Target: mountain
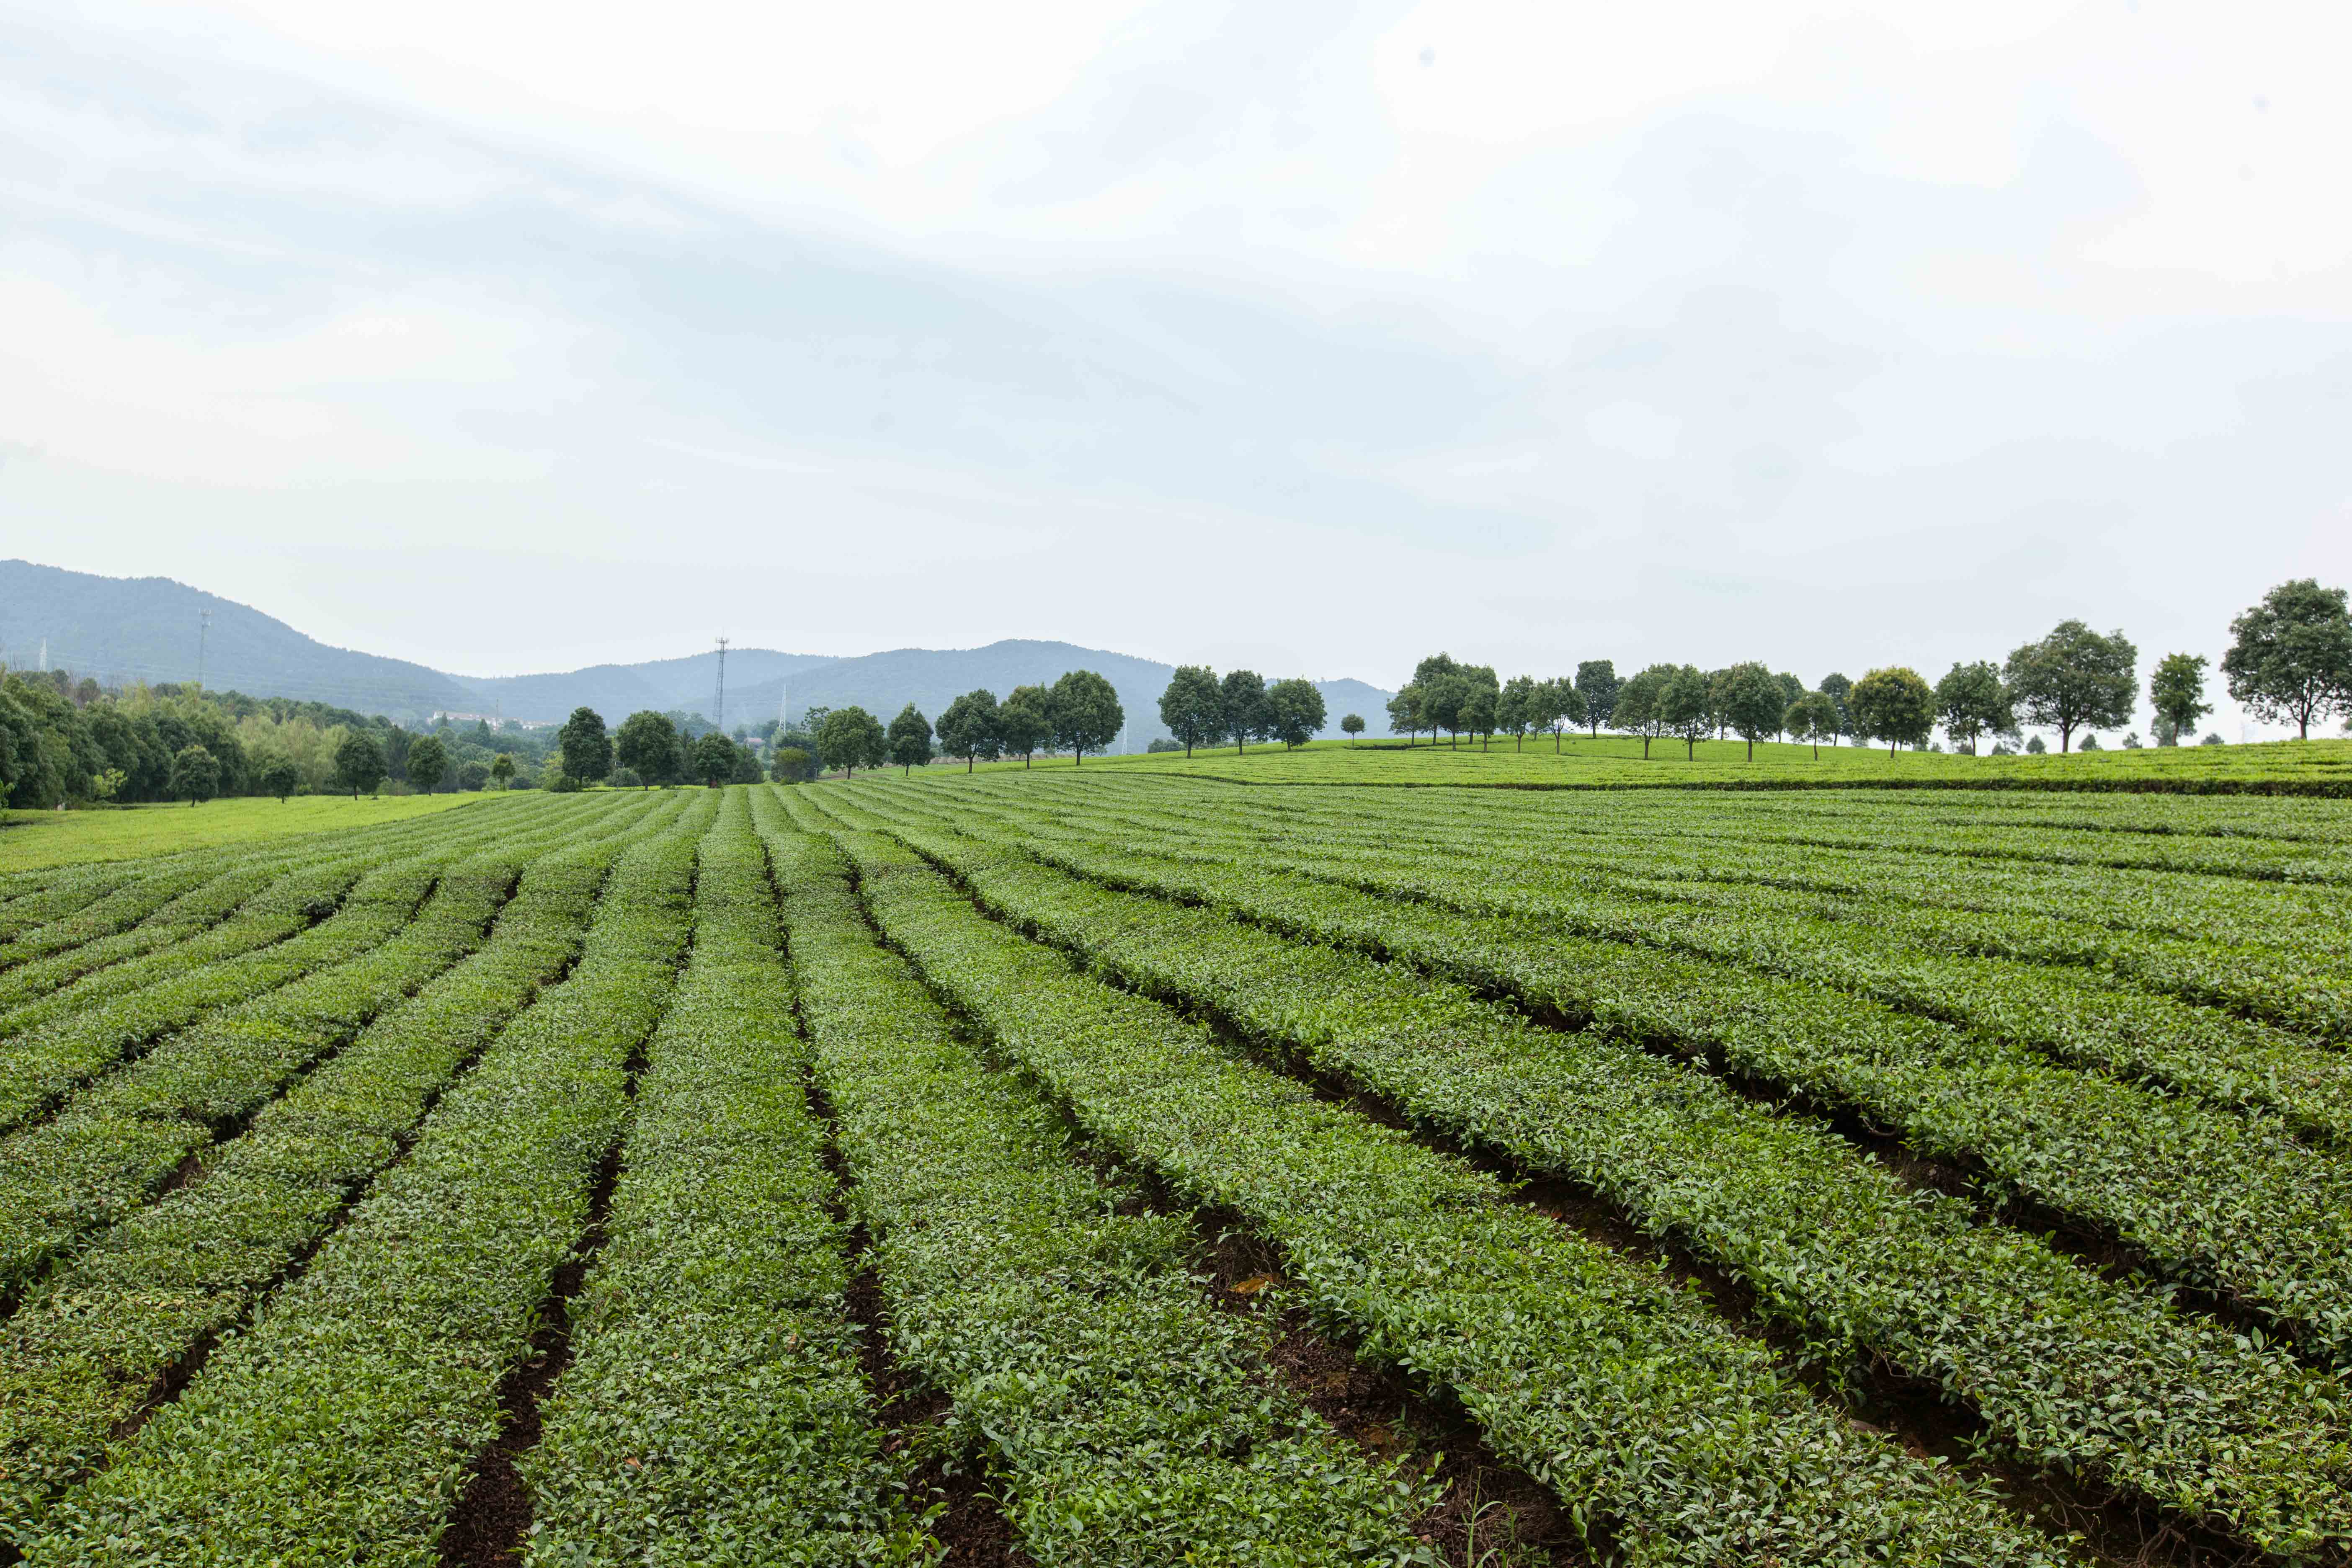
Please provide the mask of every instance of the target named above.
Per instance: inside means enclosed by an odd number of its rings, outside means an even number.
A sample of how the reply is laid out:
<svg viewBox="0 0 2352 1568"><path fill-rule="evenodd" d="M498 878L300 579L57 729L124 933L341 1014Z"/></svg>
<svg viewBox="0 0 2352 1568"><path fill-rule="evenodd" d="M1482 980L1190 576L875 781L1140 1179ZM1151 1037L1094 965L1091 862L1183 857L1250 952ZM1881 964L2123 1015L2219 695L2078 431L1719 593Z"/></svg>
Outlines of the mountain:
<svg viewBox="0 0 2352 1568"><path fill-rule="evenodd" d="M205 683L214 689L318 700L414 723L437 712L491 713L527 721L561 721L574 707L590 706L614 723L640 708L712 714L719 666L716 649L662 660L510 677L453 676L418 664L330 647L251 608L163 578L119 579L11 561L0 563L0 660L20 668L38 663L45 644L47 666L97 676L105 684L194 680L201 612L212 613L203 648ZM863 706L887 722L908 700L933 718L961 691L985 687L1001 699L1020 684L1047 684L1072 668L1091 668L1111 681L1129 717L1128 744L1137 751L1166 733L1156 710L1172 665L1056 641L1003 640L973 649L901 648L847 658L734 647L726 656L728 727L775 718L787 694L793 718L816 706ZM1322 680L1333 734L1346 711L1363 715L1370 735L1385 734L1387 692L1354 679Z"/></svg>
<svg viewBox="0 0 2352 1568"><path fill-rule="evenodd" d="M46 664L97 677L103 684L182 682L196 679L201 647L204 682L214 689L322 701L364 712L415 718L441 709L471 707L469 692L452 678L419 664L327 646L248 606L163 578L111 578L9 560L0 562L0 656L14 668Z"/></svg>

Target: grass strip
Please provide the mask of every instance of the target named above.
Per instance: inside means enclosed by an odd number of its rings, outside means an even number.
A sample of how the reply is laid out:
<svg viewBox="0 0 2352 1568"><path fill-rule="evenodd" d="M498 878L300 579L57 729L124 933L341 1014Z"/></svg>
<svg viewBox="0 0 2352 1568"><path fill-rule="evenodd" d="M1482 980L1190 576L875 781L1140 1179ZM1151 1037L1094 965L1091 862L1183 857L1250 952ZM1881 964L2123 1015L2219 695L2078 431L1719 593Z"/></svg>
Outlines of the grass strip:
<svg viewBox="0 0 2352 1568"><path fill-rule="evenodd" d="M1089 1133L1201 1204L1233 1209L1282 1247L1320 1318L1360 1335L1365 1355L1396 1363L1459 1398L1497 1451L1555 1490L1584 1530L1605 1527L1632 1559L1648 1564L1881 1563L2053 1563L2068 1553L2009 1516L1985 1492L1850 1424L1775 1374L1766 1350L1717 1319L1696 1295L1509 1199L1506 1185L1225 1051L1205 1028L1097 980L983 915L911 851L879 836L841 831L875 921L936 987L1051 1089Z"/></svg>
<svg viewBox="0 0 2352 1568"><path fill-rule="evenodd" d="M860 912L840 855L821 836L782 830L766 822L817 1079L832 1107L856 1212L873 1236L896 1357L950 1397L949 1438L957 1455L981 1455L1029 1559L1042 1564L1328 1564L1418 1561L1423 1550L1410 1525L1431 1500L1412 1475L1357 1452L1265 1373L1264 1325L1210 1306L1192 1266L1201 1240L1187 1218L1122 1210L1123 1184L1099 1182L1070 1162L1066 1128L1033 1087L983 1066L905 962L881 947Z"/></svg>
<svg viewBox="0 0 2352 1568"><path fill-rule="evenodd" d="M554 1565L902 1563L930 1561L933 1546L907 1507L907 1465L886 1453L847 1310L846 1227L831 1216L835 1188L803 1085L807 1053L795 1034L772 889L743 791L730 791L700 849L690 960L648 1048L601 1249L573 1311L572 1358L543 1411L541 1438L521 1462L536 1502L526 1562Z"/></svg>
<svg viewBox="0 0 2352 1568"><path fill-rule="evenodd" d="M255 1118L247 1131L206 1157L200 1177L125 1219L44 1283L0 1332L0 1517L13 1540L28 1540L50 1498L71 1480L101 1466L113 1434L131 1426L158 1392L173 1385L207 1339L231 1326L331 1227L355 1192L397 1156L452 1077L578 957L599 892L613 864L630 846L662 830L678 809L674 801L582 846L554 848L530 862L488 945L365 1030L351 1046Z"/></svg>
<svg viewBox="0 0 2352 1568"><path fill-rule="evenodd" d="M1558 1036L1462 989L1358 955L1297 943L1219 913L1110 890L1040 864L1012 843L978 839L893 810L883 817L892 833L955 876L983 905L1024 931L1171 1005L1209 1014L1260 1045L1385 1097L1416 1120L1505 1155L1527 1171L1568 1174L1614 1203L1643 1228L1730 1270L1756 1291L1759 1310L1801 1327L1833 1364L1881 1354L1975 1408L2009 1452L2037 1467L2095 1476L2280 1553L2352 1546L2352 1405L2339 1380L2171 1307L2160 1291L2105 1281L2034 1238L1977 1224L1965 1203L1905 1187L1830 1131L1749 1102L1712 1079L1619 1042Z"/></svg>
<svg viewBox="0 0 2352 1568"><path fill-rule="evenodd" d="M661 1015L689 934L694 847L716 804L704 793L663 837L631 850L613 872L578 966L515 1023L434 1111L406 1159L384 1173L297 1280L272 1299L250 1330L226 1337L180 1399L156 1414L107 1470L58 1500L25 1554L32 1563L247 1564L279 1560L427 1565L473 1460L499 1427L499 1384L523 1355L556 1270L582 1237L599 1167L627 1115L628 1059Z"/></svg>

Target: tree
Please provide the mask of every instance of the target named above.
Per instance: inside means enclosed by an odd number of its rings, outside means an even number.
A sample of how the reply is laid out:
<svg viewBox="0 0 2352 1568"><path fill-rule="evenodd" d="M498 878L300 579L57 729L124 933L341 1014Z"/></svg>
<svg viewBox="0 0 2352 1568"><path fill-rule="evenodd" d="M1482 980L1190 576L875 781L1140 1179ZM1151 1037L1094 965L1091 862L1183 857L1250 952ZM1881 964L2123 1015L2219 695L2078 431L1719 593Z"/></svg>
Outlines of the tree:
<svg viewBox="0 0 2352 1568"><path fill-rule="evenodd" d="M1934 689L1937 714L1957 745L1973 752L1979 734L2007 734L2016 728L2011 696L1998 668L1987 660L1963 665L1957 662Z"/></svg>
<svg viewBox="0 0 2352 1568"><path fill-rule="evenodd" d="M334 754L334 782L339 789L348 790L354 798L362 791L373 794L387 772L384 754L374 741L362 730L354 727L348 730Z"/></svg>
<svg viewBox="0 0 2352 1568"><path fill-rule="evenodd" d="M510 754L501 752L496 755L489 767L489 776L496 780L501 790L509 788L516 773L516 765Z"/></svg>
<svg viewBox="0 0 2352 1568"><path fill-rule="evenodd" d="M2282 583L2231 623L2233 641L2221 664L2231 695L2257 718L2273 722L2295 721L2299 738L2307 739L2310 723L2338 712L2352 713L2352 615L2348 615L2345 588L2322 588L2314 578Z"/></svg>
<svg viewBox="0 0 2352 1568"><path fill-rule="evenodd" d="M1265 694L1271 737L1291 749L1304 745L1324 728L1328 710L1322 692L1313 682L1304 678L1291 678L1275 682Z"/></svg>
<svg viewBox="0 0 2352 1568"><path fill-rule="evenodd" d="M1424 657L1418 664L1410 685L1417 693L1415 710L1421 725L1431 730L1433 739L1437 730L1445 729L1454 737L1460 733L1462 703L1471 695L1462 678L1466 668L1444 651Z"/></svg>
<svg viewBox="0 0 2352 1568"><path fill-rule="evenodd" d="M1360 715L1351 712L1342 716L1339 725L1348 736L1351 746L1355 743L1355 738L1362 733L1366 728L1366 722Z"/></svg>
<svg viewBox="0 0 2352 1568"><path fill-rule="evenodd" d="M1788 705L1780 681L1762 663L1746 662L1730 667L1716 683L1717 696L1727 721L1748 742L1747 760L1752 762L1754 742L1780 731Z"/></svg>
<svg viewBox="0 0 2352 1568"><path fill-rule="evenodd" d="M740 748L724 733L713 729L700 737L694 744L691 752L694 773L711 787L717 787L729 782L736 773Z"/></svg>
<svg viewBox="0 0 2352 1568"><path fill-rule="evenodd" d="M279 798L282 804L301 784L301 773L290 757L280 754L270 758L262 770L257 782L266 794Z"/></svg>
<svg viewBox="0 0 2352 1568"><path fill-rule="evenodd" d="M1385 705L1390 721L1391 733L1402 732L1407 734L1409 747L1415 742L1420 729L1426 726L1426 718L1422 706L1422 694L1419 688L1409 683L1399 690Z"/></svg>
<svg viewBox="0 0 2352 1568"><path fill-rule="evenodd" d="M814 777L815 760L810 752L799 746L779 746L771 759L771 776L778 783L799 783Z"/></svg>
<svg viewBox="0 0 2352 1568"><path fill-rule="evenodd" d="M929 763L932 756L933 730L927 719L910 700L891 722L887 735L889 761L902 767L904 776L910 776L912 766Z"/></svg>
<svg viewBox="0 0 2352 1568"><path fill-rule="evenodd" d="M1851 737L1854 732L1850 700L1853 683L1841 673L1833 671L1822 679L1819 689L1832 700L1839 711L1838 735Z"/></svg>
<svg viewBox="0 0 2352 1568"><path fill-rule="evenodd" d="M1665 732L1686 740L1686 761L1695 757L1695 740L1705 737L1715 727L1710 696L1712 683L1707 675L1692 666L1682 666L1664 679L1655 700L1656 718Z"/></svg>
<svg viewBox="0 0 2352 1568"><path fill-rule="evenodd" d="M1937 710L1935 692L1920 676L1907 668L1893 667L1871 671L1851 689L1849 707L1856 735L1865 740L1886 740L1891 758L1897 744L1925 745L1935 724Z"/></svg>
<svg viewBox="0 0 2352 1568"><path fill-rule="evenodd" d="M1587 719L1588 711L1583 696L1569 678L1558 677L1538 683L1533 711L1536 723L1554 733L1556 755L1560 750L1564 729Z"/></svg>
<svg viewBox="0 0 2352 1568"><path fill-rule="evenodd" d="M1659 711L1659 697L1665 684L1677 671L1675 666L1652 665L1622 682L1613 694L1612 727L1622 731L1637 734L1643 740L1643 760L1649 759L1652 740L1664 732L1664 721Z"/></svg>
<svg viewBox="0 0 2352 1568"><path fill-rule="evenodd" d="M204 745L192 743L182 748L173 757L170 776L172 794L187 799L192 807L200 802L213 798L218 792L221 780L221 768L217 760Z"/></svg>
<svg viewBox="0 0 2352 1568"><path fill-rule="evenodd" d="M2201 656L2176 652L2162 658L2152 672L2149 692L2151 703L2158 717L2157 735L2159 745L2178 745L2179 734L2192 732L2199 720L2214 710L2203 699L2208 660Z"/></svg>
<svg viewBox="0 0 2352 1568"><path fill-rule="evenodd" d="M584 706L576 708L556 734L564 775L586 784L607 778L613 766L612 746L602 716Z"/></svg>
<svg viewBox="0 0 2352 1568"><path fill-rule="evenodd" d="M446 746L438 734L427 734L417 739L409 746L407 766L411 785L428 795L437 790L448 767Z"/></svg>
<svg viewBox="0 0 2352 1568"><path fill-rule="evenodd" d="M1524 735L1541 722L1533 711L1539 702L1537 690L1538 684L1532 677L1522 675L1512 679L1503 686L1496 705L1496 721L1499 731L1514 736L1516 750L1523 750Z"/></svg>
<svg viewBox="0 0 2352 1568"><path fill-rule="evenodd" d="M997 732L998 708L992 692L985 689L977 689L955 698L943 711L936 730L940 742L946 754L964 756L969 773L982 756L993 761L1002 748Z"/></svg>
<svg viewBox="0 0 2352 1568"><path fill-rule="evenodd" d="M488 766L475 759L460 764L456 771L456 782L457 789L468 793L479 793L487 783L489 772Z"/></svg>
<svg viewBox="0 0 2352 1568"><path fill-rule="evenodd" d="M2136 647L2119 630L2103 637L2080 621L2069 619L2037 642L2021 646L2011 654L2003 668L2020 714L2028 722L2059 729L2062 754L2068 751L2075 729L2119 726L2128 721L2137 699Z"/></svg>
<svg viewBox="0 0 2352 1568"><path fill-rule="evenodd" d="M1158 710L1162 723L1191 756L1195 746L1213 743L1223 738L1223 697L1216 674L1207 666L1178 666L1160 699Z"/></svg>
<svg viewBox="0 0 2352 1568"><path fill-rule="evenodd" d="M1124 722L1123 708L1110 681L1095 671L1082 669L1067 671L1055 682L1050 695L1051 732L1055 744L1072 749L1075 765L1080 764L1086 751L1103 751L1119 735Z"/></svg>
<svg viewBox="0 0 2352 1568"><path fill-rule="evenodd" d="M1480 738L1482 749L1497 726L1500 700L1500 685L1492 668L1481 667L1477 669L1465 671L1461 678L1465 690L1456 720L1464 731Z"/></svg>
<svg viewBox="0 0 2352 1568"><path fill-rule="evenodd" d="M1032 754L1051 737L1053 730L1050 693L1042 685L1017 686L998 708L998 735L1006 752L1023 754L1025 766L1031 765Z"/></svg>
<svg viewBox="0 0 2352 1568"><path fill-rule="evenodd" d="M858 766L879 767L887 759L887 740L882 725L861 707L852 706L828 711L815 737L819 754L825 765L842 768L850 776Z"/></svg>
<svg viewBox="0 0 2352 1568"><path fill-rule="evenodd" d="M1814 758L1818 758L1818 746L1825 738L1834 743L1843 721L1837 704L1828 694L1817 690L1803 694L1783 712L1783 728L1799 740L1811 743Z"/></svg>
<svg viewBox="0 0 2352 1568"><path fill-rule="evenodd" d="M1239 668L1227 672L1220 685L1220 724L1223 736L1235 740L1238 752L1245 749L1246 740L1264 738L1268 726L1265 705L1265 689L1263 678L1254 671Z"/></svg>
<svg viewBox="0 0 2352 1568"><path fill-rule="evenodd" d="M681 760L681 745L677 730L664 713L647 710L632 713L615 732L614 751L619 763L635 773L646 786L669 784L677 777Z"/></svg>
<svg viewBox="0 0 2352 1568"><path fill-rule="evenodd" d="M1597 739L1599 728L1611 723L1622 685L1613 669L1613 661L1603 659L1580 662L1573 687L1582 700L1584 720L1589 725L1591 737Z"/></svg>
<svg viewBox="0 0 2352 1568"><path fill-rule="evenodd" d="M1780 672L1773 677L1781 689L1783 700L1782 710L1784 718L1788 709L1805 695L1807 689L1801 679L1791 673Z"/></svg>

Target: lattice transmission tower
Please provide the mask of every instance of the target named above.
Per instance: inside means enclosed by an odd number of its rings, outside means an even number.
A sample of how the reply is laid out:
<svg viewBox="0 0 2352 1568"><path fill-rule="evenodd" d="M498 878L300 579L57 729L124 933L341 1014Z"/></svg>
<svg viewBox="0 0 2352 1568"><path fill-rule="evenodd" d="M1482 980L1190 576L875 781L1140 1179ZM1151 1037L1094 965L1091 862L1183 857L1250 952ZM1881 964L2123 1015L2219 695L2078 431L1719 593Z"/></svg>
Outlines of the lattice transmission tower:
<svg viewBox="0 0 2352 1568"><path fill-rule="evenodd" d="M724 665L726 654L730 639L725 637L715 638L718 651L718 669L717 685L714 701L714 723L720 733L725 733L724 716Z"/></svg>

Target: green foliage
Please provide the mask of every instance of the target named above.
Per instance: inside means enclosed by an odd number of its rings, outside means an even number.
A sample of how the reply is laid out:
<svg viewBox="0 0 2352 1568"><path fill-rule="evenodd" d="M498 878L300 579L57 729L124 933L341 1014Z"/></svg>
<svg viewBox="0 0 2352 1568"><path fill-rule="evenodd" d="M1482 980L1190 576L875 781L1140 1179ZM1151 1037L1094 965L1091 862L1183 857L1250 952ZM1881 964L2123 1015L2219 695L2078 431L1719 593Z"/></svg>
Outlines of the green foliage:
<svg viewBox="0 0 2352 1568"><path fill-rule="evenodd" d="M2307 738L2310 723L2337 713L2352 714L2352 615L2343 588L2325 588L2307 577L2280 584L2231 623L2232 644L2221 663L2232 697L2259 720L2296 723L2299 738Z"/></svg>
<svg viewBox="0 0 2352 1568"><path fill-rule="evenodd" d="M1658 685L1654 706L1654 721L1662 732L1686 740L1686 761L1695 755L1695 742L1707 736L1716 727L1712 680L1696 667L1685 665L1672 669Z"/></svg>
<svg viewBox="0 0 2352 1568"><path fill-rule="evenodd" d="M632 771L646 786L675 783L682 774L682 739L667 714L643 709L627 716L614 735L614 752L618 764Z"/></svg>
<svg viewBox="0 0 2352 1568"><path fill-rule="evenodd" d="M1095 671L1076 669L1065 673L1054 683L1048 705L1054 743L1071 752L1075 763L1081 763L1087 751L1102 752L1119 737L1125 715L1114 689L1108 680Z"/></svg>
<svg viewBox="0 0 2352 1568"><path fill-rule="evenodd" d="M2105 636L2093 632L2082 621L2069 619L2037 642L2021 646L2011 654L2003 669L2019 716L2024 722L2058 728L2063 754L2076 729L2120 727L2129 721L2137 699L2136 647L2120 630Z"/></svg>
<svg viewBox="0 0 2352 1568"><path fill-rule="evenodd" d="M612 744L601 715L584 706L575 709L557 732L557 745L564 775L586 784L600 781L609 776L614 763Z"/></svg>
<svg viewBox="0 0 2352 1568"><path fill-rule="evenodd" d="M827 712L815 736L819 754L825 764L853 775L857 767L879 768L887 760L887 739L881 723L862 709L853 705Z"/></svg>
<svg viewBox="0 0 2352 1568"><path fill-rule="evenodd" d="M1292 678L1276 681L1265 692L1265 702L1268 719L1268 736L1292 749L1304 745L1319 732L1326 723L1327 709L1321 690L1306 678Z"/></svg>
<svg viewBox="0 0 2352 1568"><path fill-rule="evenodd" d="M1367 729L1366 722L1360 715L1351 712L1342 716L1339 724L1342 731L1351 742Z"/></svg>
<svg viewBox="0 0 2352 1568"><path fill-rule="evenodd" d="M979 760L994 760L1003 753L1003 744L999 732L998 707L992 691L982 689L963 693L952 700L943 711L938 723L938 736L941 750L949 755L963 757L969 773Z"/></svg>
<svg viewBox="0 0 2352 1568"><path fill-rule="evenodd" d="M806 782L817 776L818 764L814 756L807 750L795 746L780 746L773 753L771 765L771 776L778 783L794 783Z"/></svg>
<svg viewBox="0 0 2352 1568"><path fill-rule="evenodd" d="M1178 666L1160 699L1158 709L1161 723L1190 755L1195 746L1213 744L1223 739L1226 731L1222 688L1213 670L1204 666Z"/></svg>
<svg viewBox="0 0 2352 1568"><path fill-rule="evenodd" d="M509 787L517 771L515 762L509 753L500 751L488 766L489 776L497 782L501 789Z"/></svg>
<svg viewBox="0 0 2352 1568"><path fill-rule="evenodd" d="M996 730L1005 753L1022 755L1026 765L1035 752L1051 739L1055 729L1051 696L1043 686L1026 685L1014 688L997 710Z"/></svg>
<svg viewBox="0 0 2352 1568"><path fill-rule="evenodd" d="M2149 695L2158 721L2156 728L2159 745L2178 745L2180 734L2192 732L2199 721L2214 710L2203 699L2208 661L2203 656L2175 652L2159 660L2151 675Z"/></svg>
<svg viewBox="0 0 2352 1568"><path fill-rule="evenodd" d="M1979 735L2014 734L2017 728L2012 698L1997 667L1986 660L1965 665L1957 662L1937 685L1934 691L1937 714L1948 732L1960 748L1972 752Z"/></svg>
<svg viewBox="0 0 2352 1568"><path fill-rule="evenodd" d="M1581 700L1583 718L1596 739L1601 727L1613 726L1615 706L1622 684L1615 672L1612 660L1584 660L1579 664L1573 688Z"/></svg>
<svg viewBox="0 0 2352 1568"><path fill-rule="evenodd" d="M1916 672L1902 666L1872 670L1852 689L1848 704L1855 734L1862 739L1886 741L1890 756L1898 744L1924 747L1937 721L1937 694Z"/></svg>
<svg viewBox="0 0 2352 1568"><path fill-rule="evenodd" d="M213 798L219 791L222 771L218 761L201 744L189 744L174 756L172 768L171 785L173 795L189 801L192 806L202 801Z"/></svg>
<svg viewBox="0 0 2352 1568"><path fill-rule="evenodd" d="M450 767L447 750L438 736L429 734L419 738L409 746L405 764L409 781L413 786L425 793L433 793L440 788Z"/></svg>
<svg viewBox="0 0 2352 1568"><path fill-rule="evenodd" d="M383 752L378 743L365 731L354 730L347 733L335 752L333 781L337 788L355 797L362 793L373 794L387 772Z"/></svg>
<svg viewBox="0 0 2352 1568"><path fill-rule="evenodd" d="M1219 686L1218 732L1234 742L1237 753L1244 751L1249 740L1265 738L1268 732L1268 716L1265 710L1265 687L1262 677L1255 671L1238 668L1226 672Z"/></svg>
<svg viewBox="0 0 2352 1568"><path fill-rule="evenodd" d="M1800 741L1811 744L1817 758L1820 742L1825 741L1834 743L1843 728L1843 719L1837 702L1824 692L1816 691L1802 694L1784 711L1781 727Z"/></svg>
<svg viewBox="0 0 2352 1568"><path fill-rule="evenodd" d="M300 772L291 759L280 756L268 759L259 772L258 781L265 794L275 796L282 802L295 793L301 782Z"/></svg>
<svg viewBox="0 0 2352 1568"><path fill-rule="evenodd" d="M702 735L692 746L694 774L709 786L716 787L734 781L743 749L723 733L714 730Z"/></svg>
<svg viewBox="0 0 2352 1568"><path fill-rule="evenodd" d="M1651 741L1667 731L1667 721L1661 710L1661 697L1668 682L1680 673L1676 666L1654 663L1623 682L1614 693L1612 723L1619 731L1639 736L1643 742L1643 757L1649 758Z"/></svg>
<svg viewBox="0 0 2352 1568"><path fill-rule="evenodd" d="M1840 734L1850 737L1855 734L1850 703L1853 683L1841 673L1833 671L1822 679L1819 689L1835 702L1841 715Z"/></svg>
<svg viewBox="0 0 2352 1568"><path fill-rule="evenodd" d="M1790 700L1778 679L1761 663L1748 662L1732 666L1715 682L1715 699L1727 724L1748 742L1748 759L1752 760L1754 742L1780 731Z"/></svg>
<svg viewBox="0 0 2352 1568"><path fill-rule="evenodd" d="M891 721L887 735L888 761L910 773L912 766L928 764L933 754L933 731L928 720L909 701Z"/></svg>

